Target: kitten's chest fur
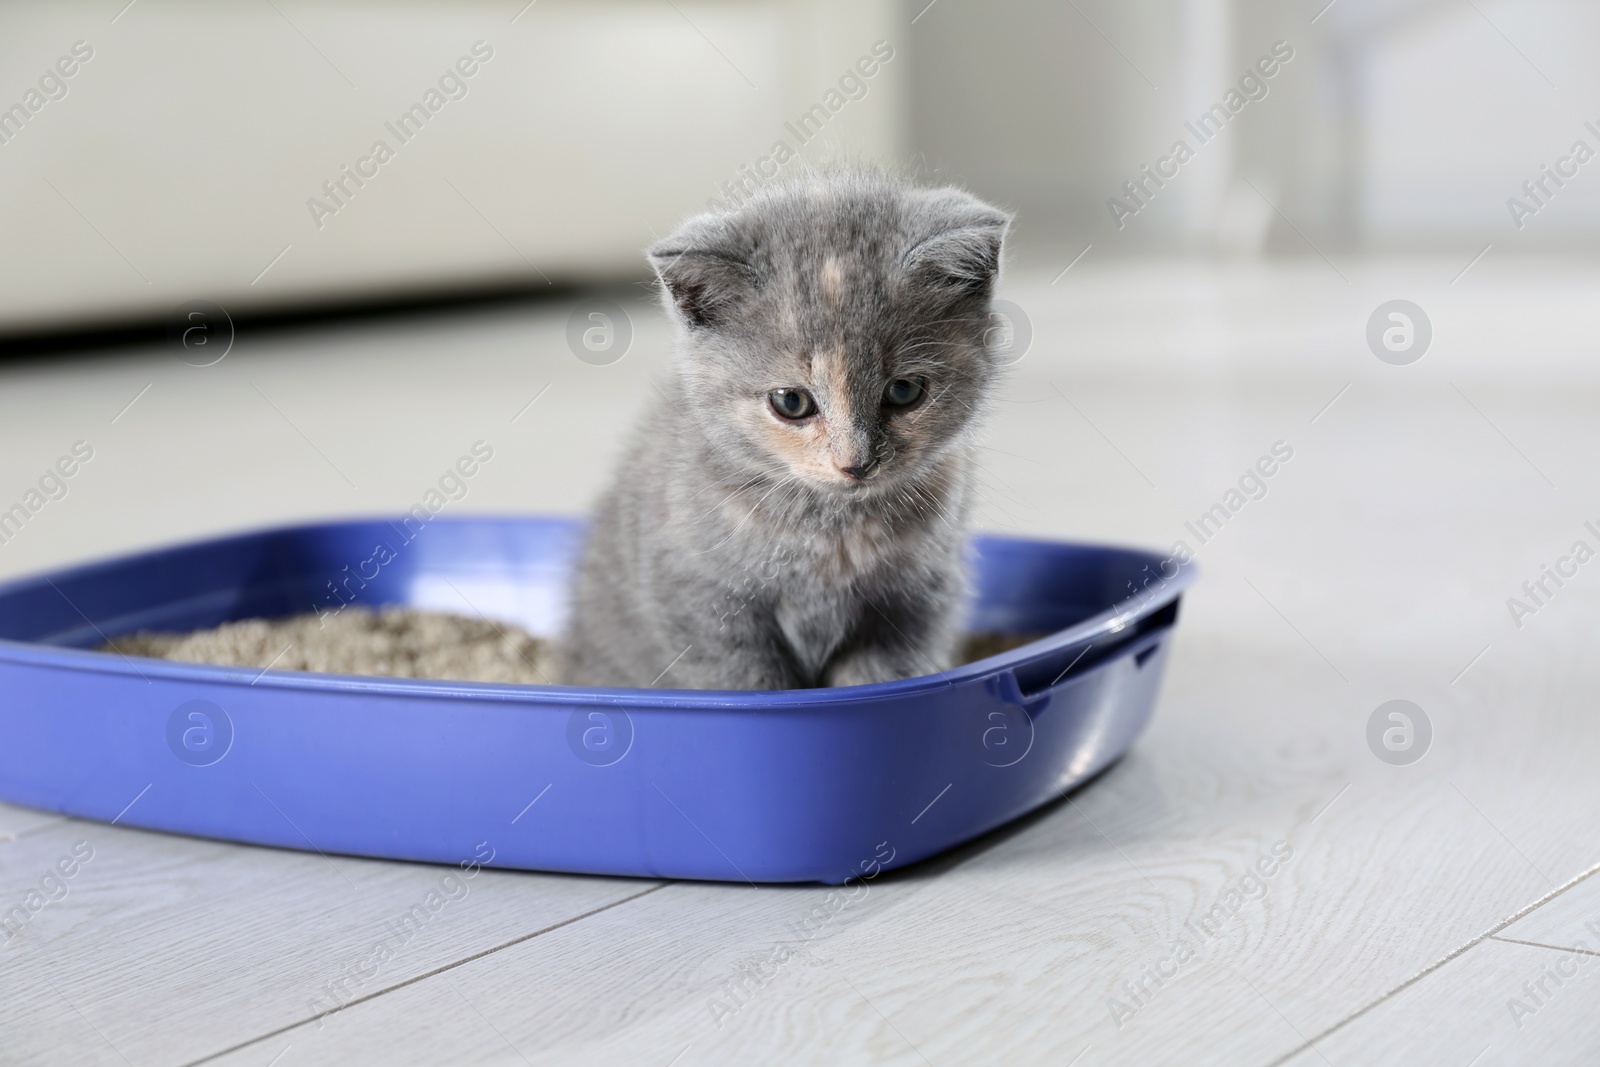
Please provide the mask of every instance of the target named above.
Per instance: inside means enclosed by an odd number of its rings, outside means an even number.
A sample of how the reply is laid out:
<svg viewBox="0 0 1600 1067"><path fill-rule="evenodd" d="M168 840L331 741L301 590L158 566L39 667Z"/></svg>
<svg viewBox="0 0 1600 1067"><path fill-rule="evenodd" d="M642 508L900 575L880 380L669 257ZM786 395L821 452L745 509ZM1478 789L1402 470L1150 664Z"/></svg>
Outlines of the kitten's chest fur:
<svg viewBox="0 0 1600 1067"><path fill-rule="evenodd" d="M967 508L966 469L953 458L912 497L778 509L763 518L759 506L753 517L743 502L732 504L725 516L737 529L740 519L746 520L729 562L735 566L762 567L769 578L761 596L753 598L750 610L767 615L808 684L819 684L836 653L866 628L895 626L894 612L907 586L927 581L931 571L948 571L959 550L960 533Z"/></svg>
<svg viewBox="0 0 1600 1067"><path fill-rule="evenodd" d="M811 679L818 677L829 658L857 625L861 611L870 609L871 590L896 570L903 548L904 530L898 540L889 522L873 513L842 520L824 537L810 539L790 537L795 561L776 585L772 605L773 619L804 674Z"/></svg>

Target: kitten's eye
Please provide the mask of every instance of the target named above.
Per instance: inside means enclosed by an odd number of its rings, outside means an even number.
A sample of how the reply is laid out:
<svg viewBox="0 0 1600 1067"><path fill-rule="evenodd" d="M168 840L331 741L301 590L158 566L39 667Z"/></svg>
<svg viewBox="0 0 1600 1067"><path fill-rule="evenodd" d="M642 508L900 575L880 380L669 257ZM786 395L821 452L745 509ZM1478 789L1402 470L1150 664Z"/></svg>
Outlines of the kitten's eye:
<svg viewBox="0 0 1600 1067"><path fill-rule="evenodd" d="M791 420L805 419L816 412L816 405L811 395L804 390L786 389L777 389L768 393L768 400L773 410L781 417Z"/></svg>
<svg viewBox="0 0 1600 1067"><path fill-rule="evenodd" d="M924 390L924 382L920 379L901 378L891 381L885 389L882 402L888 407L907 407L917 402L922 397Z"/></svg>

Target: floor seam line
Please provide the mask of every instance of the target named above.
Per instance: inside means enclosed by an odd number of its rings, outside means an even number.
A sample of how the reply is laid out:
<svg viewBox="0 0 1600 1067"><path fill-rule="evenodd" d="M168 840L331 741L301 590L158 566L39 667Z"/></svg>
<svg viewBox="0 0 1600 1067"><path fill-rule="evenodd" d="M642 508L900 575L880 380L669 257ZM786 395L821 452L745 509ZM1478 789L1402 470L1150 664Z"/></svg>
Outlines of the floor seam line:
<svg viewBox="0 0 1600 1067"><path fill-rule="evenodd" d="M1503 943L1515 944L1546 949L1564 953L1576 953L1600 957L1600 952L1593 950L1569 946L1557 945L1543 942L1504 937L1499 935L1490 935L1489 939L1495 940Z"/></svg>
<svg viewBox="0 0 1600 1067"><path fill-rule="evenodd" d="M1596 863L1557 888L1497 923L1486 932L1475 937L1355 1011L1267 1064L1266 1067L1280 1067L1308 1049L1314 1049L1317 1041L1324 1039L1445 966L1539 908L1560 896L1600 871L1600 863Z"/></svg>
<svg viewBox="0 0 1600 1067"><path fill-rule="evenodd" d="M181 1067L195 1067L337 1014L347 1009L378 998L544 935L631 902L676 883L668 880L639 892L485 949L473 954L440 966L406 980L351 1000L337 1008L280 1027L229 1047L185 1063Z"/></svg>

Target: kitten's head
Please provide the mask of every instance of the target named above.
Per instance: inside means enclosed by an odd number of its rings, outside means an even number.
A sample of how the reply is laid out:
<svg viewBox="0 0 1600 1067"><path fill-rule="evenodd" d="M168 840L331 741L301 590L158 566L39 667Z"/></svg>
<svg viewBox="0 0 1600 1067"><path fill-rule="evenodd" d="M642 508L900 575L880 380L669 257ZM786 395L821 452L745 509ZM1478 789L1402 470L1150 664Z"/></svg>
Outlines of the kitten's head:
<svg viewBox="0 0 1600 1067"><path fill-rule="evenodd" d="M681 333L679 370L692 417L736 470L793 478L823 493L874 494L925 475L958 444L982 409L998 366L984 343L1008 215L956 189L917 189L873 173L849 172L767 189L734 211L695 216L649 252Z"/></svg>

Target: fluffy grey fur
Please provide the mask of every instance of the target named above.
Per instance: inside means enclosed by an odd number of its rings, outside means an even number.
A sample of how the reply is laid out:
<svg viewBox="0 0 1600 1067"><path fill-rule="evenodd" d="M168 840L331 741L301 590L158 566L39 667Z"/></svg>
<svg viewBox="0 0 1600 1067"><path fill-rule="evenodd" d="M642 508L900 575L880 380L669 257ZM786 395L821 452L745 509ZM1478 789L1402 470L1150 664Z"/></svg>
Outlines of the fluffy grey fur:
<svg viewBox="0 0 1600 1067"><path fill-rule="evenodd" d="M563 644L563 681L576 686L771 689L862 684L931 673L950 667L965 588L964 552L974 480L970 446L998 369L984 342L1008 215L954 188L916 188L875 172L850 170L770 188L733 211L696 216L648 252L679 333L674 372L646 411L612 485L601 501L581 560L570 627ZM784 418L769 395L775 390L804 391L816 411L803 418ZM918 401L893 405L885 391L894 382L920 384Z"/></svg>

